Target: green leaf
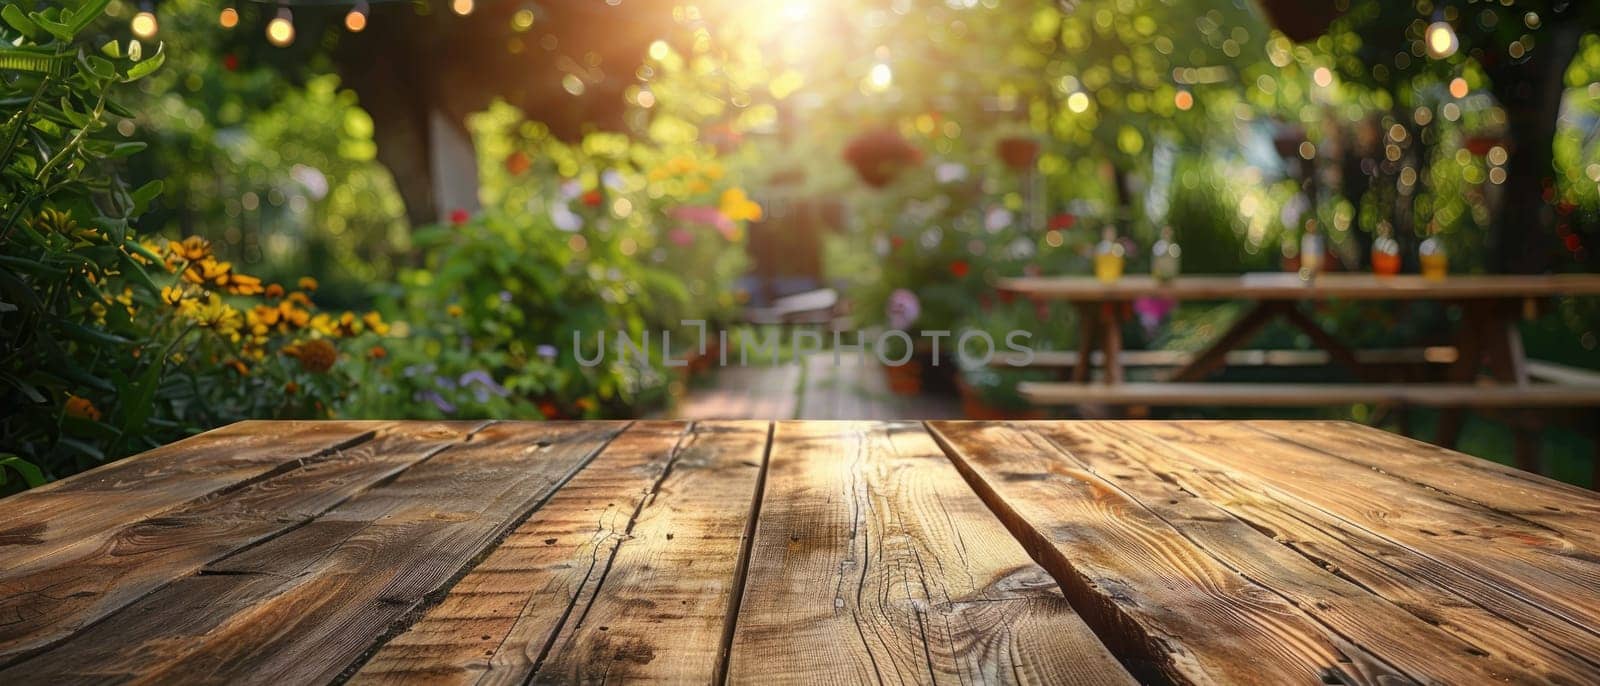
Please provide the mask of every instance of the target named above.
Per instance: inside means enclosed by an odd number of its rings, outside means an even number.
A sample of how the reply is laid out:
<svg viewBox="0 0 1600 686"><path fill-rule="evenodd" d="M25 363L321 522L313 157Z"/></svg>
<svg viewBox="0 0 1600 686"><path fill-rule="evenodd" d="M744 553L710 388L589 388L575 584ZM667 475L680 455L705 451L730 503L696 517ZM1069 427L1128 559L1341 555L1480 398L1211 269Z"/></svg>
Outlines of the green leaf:
<svg viewBox="0 0 1600 686"><path fill-rule="evenodd" d="M129 339L69 321L61 320L59 324L65 333L71 337L86 343L108 345L126 345L132 343Z"/></svg>
<svg viewBox="0 0 1600 686"><path fill-rule="evenodd" d="M30 39L35 38L40 32L39 27L27 17L21 9L15 5L7 4L0 12L0 18Z"/></svg>
<svg viewBox="0 0 1600 686"><path fill-rule="evenodd" d="M130 254L123 252L120 258L121 265L126 274L151 294L159 293L160 289L151 278L148 273ZM138 250L148 255L148 251L139 246ZM153 261L162 262L161 258L157 257ZM137 246L137 242L130 241L128 242Z"/></svg>
<svg viewBox="0 0 1600 686"><path fill-rule="evenodd" d="M75 36L102 14L103 14L110 3L110 0L88 0L67 20L71 35Z"/></svg>
<svg viewBox="0 0 1600 686"><path fill-rule="evenodd" d="M123 415L120 427L125 436L139 433L136 429L141 428L152 413L152 402L159 385L164 366L164 361L156 358L145 370L135 382L121 394Z"/></svg>
<svg viewBox="0 0 1600 686"><path fill-rule="evenodd" d="M125 82L133 82L152 73L161 67L165 60L164 45L159 45L155 54L139 62L129 69L123 80Z"/></svg>
<svg viewBox="0 0 1600 686"><path fill-rule="evenodd" d="M134 214L143 214L148 208L149 204L161 194L164 186L162 180L152 180L134 191L131 196L134 202Z"/></svg>
<svg viewBox="0 0 1600 686"><path fill-rule="evenodd" d="M8 481L5 470L10 469L20 475L29 488L37 487L46 483L45 476L39 467L13 454L0 454L0 486Z"/></svg>
<svg viewBox="0 0 1600 686"><path fill-rule="evenodd" d="M101 53L110 58L115 59L121 59L123 56L120 43L114 40L104 44L101 48Z"/></svg>

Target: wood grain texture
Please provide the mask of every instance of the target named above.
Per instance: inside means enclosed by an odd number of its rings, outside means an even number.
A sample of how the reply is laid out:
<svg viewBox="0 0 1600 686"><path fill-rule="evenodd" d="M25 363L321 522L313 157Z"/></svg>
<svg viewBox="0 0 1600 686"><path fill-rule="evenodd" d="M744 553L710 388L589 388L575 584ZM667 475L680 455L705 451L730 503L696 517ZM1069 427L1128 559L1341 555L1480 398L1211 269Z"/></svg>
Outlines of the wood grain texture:
<svg viewBox="0 0 1600 686"><path fill-rule="evenodd" d="M1135 499L1223 564L1285 599L1331 631L1379 656L1418 682L1546 684L1551 676L1516 665L1517 656L1491 653L1437 627L1282 544L1244 520L1175 483L1162 470L1149 468L1172 448L1134 428L1111 422L1040 423L1017 426L1046 438L1060 448L1065 459L1110 481L1119 491Z"/></svg>
<svg viewBox="0 0 1600 686"><path fill-rule="evenodd" d="M332 451L366 441L384 424L373 422L276 422L248 421L227 426L21 493L5 500L6 523L0 525L0 552L9 567L22 567L47 556L78 555L103 546L117 526L130 524L163 511L299 467L303 461L324 457Z"/></svg>
<svg viewBox="0 0 1600 686"><path fill-rule="evenodd" d="M1234 422L1154 423L1140 425L1144 430L1212 460L1242 475L1249 475L1313 507L1329 512L1350 526L1359 527L1512 592L1594 635L1600 632L1600 555L1575 545L1558 532L1476 504L1452 502L1437 491L1391 478L1375 478L1373 470Z"/></svg>
<svg viewBox="0 0 1600 686"><path fill-rule="evenodd" d="M588 465L453 586L449 593L415 622L383 645L350 680L358 684L423 682L443 684L524 683L565 622L574 620L573 607L601 583L616 548L628 536L628 529L640 507L659 484L688 425L677 422L637 422L617 437Z"/></svg>
<svg viewBox="0 0 1600 686"><path fill-rule="evenodd" d="M920 424L908 423L782 422L775 427L762 503L729 659L728 681L735 683L998 682L1131 683L1130 677L1073 612L1047 575L1029 559L964 483Z"/></svg>
<svg viewBox="0 0 1600 686"><path fill-rule="evenodd" d="M769 422L699 422L679 448L667 475L645 499L608 567L603 582L579 600L534 677L536 683L623 682L712 683L720 676L722 643L737 589L769 436Z"/></svg>
<svg viewBox="0 0 1600 686"><path fill-rule="evenodd" d="M1115 652L1144 659L1163 676L1175 682L1285 684L1340 680L1353 683L1375 683L1405 677L1382 659L1322 625L1276 593L1222 562L1106 478L1075 464L1050 441L1031 432L993 423L933 422L931 428L983 499L1062 585L1073 604Z"/></svg>
<svg viewBox="0 0 1600 686"><path fill-rule="evenodd" d="M59 640L173 580L193 573L209 562L309 521L354 495L465 438L482 423L417 423L381 427L375 439L316 458L298 460L299 467L225 492L217 492L124 525L108 521L96 547L75 545L48 556L0 569L0 647L0 666ZM192 449L195 462L208 458L215 442L204 442Z"/></svg>
<svg viewBox="0 0 1600 686"><path fill-rule="evenodd" d="M311 522L257 546L222 559L126 607L48 651L0 672L0 683L40 682L67 683L139 680L156 683L307 683L328 681L368 649L391 624L413 610L428 594L438 592L462 569L535 508L623 427L617 423L506 423L487 427L464 446L450 449L353 498Z"/></svg>
<svg viewBox="0 0 1600 686"><path fill-rule="evenodd" d="M1474 503L1560 533L1589 550L1600 550L1600 499L1596 492L1412 439L1347 422L1303 422L1265 421L1249 423L1253 428L1374 470L1377 474L1417 484L1439 492L1439 496L1456 502Z"/></svg>
<svg viewBox="0 0 1600 686"><path fill-rule="evenodd" d="M1494 656L1523 667L1545 683L1591 683L1600 667L1600 643L1591 635L1495 585L1348 524L1266 484L1218 464L1180 442L1159 441L1140 425L1095 425L1104 431L1122 432L1127 442L1115 457L1148 468L1179 489L1218 506L1271 539L1417 617ZM1412 649L1431 649L1434 644L1418 643ZM1364 428L1360 433L1374 434L1378 431Z"/></svg>

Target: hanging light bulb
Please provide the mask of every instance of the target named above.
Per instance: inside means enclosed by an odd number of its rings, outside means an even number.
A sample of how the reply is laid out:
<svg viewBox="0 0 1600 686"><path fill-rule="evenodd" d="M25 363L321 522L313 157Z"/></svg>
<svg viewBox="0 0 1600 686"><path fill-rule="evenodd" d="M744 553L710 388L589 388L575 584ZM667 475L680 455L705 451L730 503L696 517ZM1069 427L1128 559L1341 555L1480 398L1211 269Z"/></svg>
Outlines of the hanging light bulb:
<svg viewBox="0 0 1600 686"><path fill-rule="evenodd" d="M147 40L156 36L159 30L159 23L152 6L149 2L141 3L141 10L134 15L130 22L130 29L137 38Z"/></svg>
<svg viewBox="0 0 1600 686"><path fill-rule="evenodd" d="M295 36L295 29L291 12L287 6L280 6L277 15L266 26L266 36L269 42L278 47L287 47L293 43Z"/></svg>
<svg viewBox="0 0 1600 686"><path fill-rule="evenodd" d="M236 28L239 23L240 18L236 9L231 6L224 6L220 11L218 21L221 28L230 29Z"/></svg>
<svg viewBox="0 0 1600 686"><path fill-rule="evenodd" d="M461 16L466 16L471 14L475 8L475 4L474 0L451 0L451 8L453 12Z"/></svg>
<svg viewBox="0 0 1600 686"><path fill-rule="evenodd" d="M1451 25L1444 21L1436 21L1428 26L1425 32L1425 48L1430 57L1434 59L1445 59L1455 54L1459 47L1459 40Z"/></svg>
<svg viewBox="0 0 1600 686"><path fill-rule="evenodd" d="M367 27L370 9L366 1L362 0L353 7L345 17L344 24L348 31L354 33L358 33L362 31Z"/></svg>

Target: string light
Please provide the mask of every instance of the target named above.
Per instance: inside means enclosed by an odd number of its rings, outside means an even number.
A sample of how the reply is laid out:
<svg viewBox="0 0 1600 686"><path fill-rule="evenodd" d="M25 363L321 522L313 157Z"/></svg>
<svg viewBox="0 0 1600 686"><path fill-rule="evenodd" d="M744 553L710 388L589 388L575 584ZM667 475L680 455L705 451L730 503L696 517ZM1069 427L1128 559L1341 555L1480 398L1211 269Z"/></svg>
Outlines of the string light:
<svg viewBox="0 0 1600 686"><path fill-rule="evenodd" d="M369 15L369 9L367 1L363 0L355 5L345 17L344 24L348 31L354 33L358 33L364 30L367 26Z"/></svg>
<svg viewBox="0 0 1600 686"><path fill-rule="evenodd" d="M220 10L218 22L221 27L227 29L231 29L236 28L240 20L239 14L235 8L231 6L225 6Z"/></svg>
<svg viewBox="0 0 1600 686"><path fill-rule="evenodd" d="M451 4L451 8L453 12L461 16L465 16L469 15L474 11L475 5L474 0L452 0Z"/></svg>
<svg viewBox="0 0 1600 686"><path fill-rule="evenodd" d="M277 15L266 26L266 36L269 42L278 47L286 47L292 44L295 38L295 29L291 12L287 6L280 6Z"/></svg>
<svg viewBox="0 0 1600 686"><path fill-rule="evenodd" d="M130 29L137 38L147 40L156 36L159 30L159 22L149 2L141 4L141 10L132 17L130 24Z"/></svg>

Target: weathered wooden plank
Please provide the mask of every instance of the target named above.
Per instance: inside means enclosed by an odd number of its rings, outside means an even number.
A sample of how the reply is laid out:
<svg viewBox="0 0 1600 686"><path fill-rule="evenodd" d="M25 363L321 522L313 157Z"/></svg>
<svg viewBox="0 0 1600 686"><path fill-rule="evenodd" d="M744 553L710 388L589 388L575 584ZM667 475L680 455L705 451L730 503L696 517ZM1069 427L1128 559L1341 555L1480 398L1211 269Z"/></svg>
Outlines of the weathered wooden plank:
<svg viewBox="0 0 1600 686"><path fill-rule="evenodd" d="M989 682L1128 683L1132 680L1065 601L1049 576L1029 559L962 480L921 425L908 423L784 422L776 426L749 567L730 652L728 681L739 683Z"/></svg>
<svg viewBox="0 0 1600 686"><path fill-rule="evenodd" d="M604 582L579 600L533 680L540 683L625 682L713 683L719 676L725 629L733 609L746 539L754 522L752 516L769 436L769 422L697 423L671 464L669 474L645 500L604 575Z"/></svg>
<svg viewBox="0 0 1600 686"><path fill-rule="evenodd" d="M166 586L51 649L0 672L0 683L28 680L61 683L135 679L158 682L302 683L328 681L369 648L388 626L438 590L540 504L623 427L615 423L506 423L487 427L464 446L448 450L355 497L304 526L206 566L201 572Z"/></svg>
<svg viewBox="0 0 1600 686"><path fill-rule="evenodd" d="M454 585L447 595L407 628L384 644L351 679L357 683L523 683L566 620L575 620L573 606L606 576L607 564L646 498L660 483L688 426L679 422L637 422L621 434L486 557Z"/></svg>
<svg viewBox="0 0 1600 686"><path fill-rule="evenodd" d="M1211 502L1281 544L1413 614L1421 620L1450 633L1490 654L1522 666L1549 683L1590 683L1600 665L1600 642L1593 636L1493 584L1351 526L1264 483L1213 462L1177 442L1159 441L1136 424L1095 425L1121 434L1135 446L1116 452L1116 458L1146 467L1185 492Z"/></svg>
<svg viewBox="0 0 1600 686"><path fill-rule="evenodd" d="M1551 677L1516 664L1521 655L1493 654L1416 617L1368 589L1321 566L1211 502L1180 486L1166 472L1147 466L1150 462L1162 463L1171 448L1163 442L1113 422L1055 422L1018 425L1016 429L1036 433L1060 447L1063 458L1108 480L1116 489L1132 497L1223 564L1282 597L1332 631L1369 650L1419 682L1466 683L1547 683Z"/></svg>
<svg viewBox="0 0 1600 686"><path fill-rule="evenodd" d="M1471 502L1558 532L1592 551L1600 549L1600 493L1405 437L1347 422L1307 422L1261 421L1247 424L1253 428L1391 476L1438 491L1441 497L1456 502Z"/></svg>
<svg viewBox="0 0 1600 686"><path fill-rule="evenodd" d="M934 422L933 431L984 500L1062 585L1073 605L1119 655L1141 657L1174 682L1316 683L1320 680L1369 683L1405 678L1380 658L1325 627L1269 589L1228 566L1103 477L1074 464L1046 439L996 423Z"/></svg>
<svg viewBox="0 0 1600 686"><path fill-rule="evenodd" d="M382 427L375 439L316 459L301 460L298 468L236 488L211 494L125 525L108 521L97 547L72 546L56 554L0 569L0 644L0 666L57 641L171 581L195 572L207 563L308 521L357 493L468 436L480 423L418 423ZM152 490L165 489L165 481L147 485Z"/></svg>
<svg viewBox="0 0 1600 686"><path fill-rule="evenodd" d="M20 568L47 556L80 555L104 545L112 531L163 511L296 468L305 460L326 456L329 452L368 440L383 424L375 422L281 422L247 421L217 429L6 498L7 523L0 525L0 553L9 568Z"/></svg>
<svg viewBox="0 0 1600 686"><path fill-rule="evenodd" d="M1337 518L1520 595L1590 633L1600 633L1600 554L1577 545L1559 533L1485 507L1448 501L1438 491L1411 484L1243 425L1231 422L1141 423L1142 429L1243 474L1247 474Z"/></svg>

